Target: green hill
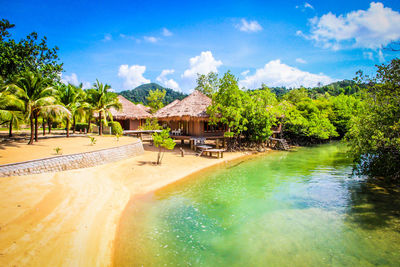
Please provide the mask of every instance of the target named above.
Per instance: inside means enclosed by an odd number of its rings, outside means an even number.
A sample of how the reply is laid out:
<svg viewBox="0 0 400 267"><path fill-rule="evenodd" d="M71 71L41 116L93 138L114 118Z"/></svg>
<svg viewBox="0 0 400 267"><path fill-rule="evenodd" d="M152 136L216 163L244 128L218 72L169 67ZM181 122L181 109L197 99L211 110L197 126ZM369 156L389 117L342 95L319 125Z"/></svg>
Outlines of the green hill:
<svg viewBox="0 0 400 267"><path fill-rule="evenodd" d="M147 106L148 103L146 98L149 94L149 91L158 89L163 90L163 88L166 92L166 95L164 100L164 104L166 105L172 102L176 99L180 100L187 96L188 95L173 90L169 88L165 88L162 86L156 83L150 83L146 84L143 84L131 90L127 90L119 92L119 94L123 96L129 100L135 103L140 103L140 102Z"/></svg>

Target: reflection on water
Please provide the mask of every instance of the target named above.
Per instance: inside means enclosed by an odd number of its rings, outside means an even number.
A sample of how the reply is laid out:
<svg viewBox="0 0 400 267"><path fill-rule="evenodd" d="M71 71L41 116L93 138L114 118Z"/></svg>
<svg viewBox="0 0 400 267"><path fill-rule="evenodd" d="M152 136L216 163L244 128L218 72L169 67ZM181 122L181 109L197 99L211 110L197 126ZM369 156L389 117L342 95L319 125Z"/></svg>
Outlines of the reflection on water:
<svg viewBox="0 0 400 267"><path fill-rule="evenodd" d="M344 145L333 144L309 148L302 148L295 152L275 152L240 163L233 163L228 166L218 167L165 188L152 195L131 201L121 223L115 250L115 266L122 266L391 266L398 266L400 261L400 195L398 189L380 185L365 178L351 176L352 167L344 152Z"/></svg>

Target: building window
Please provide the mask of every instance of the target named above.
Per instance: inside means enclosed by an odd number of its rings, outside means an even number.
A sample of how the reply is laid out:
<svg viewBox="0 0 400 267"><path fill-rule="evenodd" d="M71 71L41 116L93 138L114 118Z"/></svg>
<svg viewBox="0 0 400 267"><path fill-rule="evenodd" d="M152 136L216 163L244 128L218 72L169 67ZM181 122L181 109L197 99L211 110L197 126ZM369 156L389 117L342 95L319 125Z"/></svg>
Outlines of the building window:
<svg viewBox="0 0 400 267"><path fill-rule="evenodd" d="M204 132L225 132L226 130L226 125L221 123L217 123L216 125L210 124L207 122L205 122L203 123L204 127Z"/></svg>

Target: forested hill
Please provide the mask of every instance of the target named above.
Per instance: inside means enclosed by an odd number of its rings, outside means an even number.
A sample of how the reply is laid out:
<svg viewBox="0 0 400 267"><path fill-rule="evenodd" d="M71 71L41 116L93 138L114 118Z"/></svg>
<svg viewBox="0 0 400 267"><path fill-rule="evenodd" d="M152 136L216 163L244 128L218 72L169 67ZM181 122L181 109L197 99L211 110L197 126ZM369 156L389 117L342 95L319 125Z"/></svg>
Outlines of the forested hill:
<svg viewBox="0 0 400 267"><path fill-rule="evenodd" d="M139 103L140 102L147 106L148 103L146 98L149 94L149 91L158 89L166 91L166 95L164 101L164 105L168 104L176 99L180 100L187 96L187 95L162 86L155 83L147 83L149 84L144 84L137 87L131 90L120 91L122 92L118 93L123 96L129 100L135 103Z"/></svg>
<svg viewBox="0 0 400 267"><path fill-rule="evenodd" d="M337 96L341 94L350 95L356 93L359 89L355 82L351 80L341 80L343 81L339 81L323 86L311 88L306 88L311 96L315 96L315 95L328 93L333 96ZM270 90L278 96L276 97L280 97L287 93L287 92L291 90L290 88L280 87L271 87Z"/></svg>

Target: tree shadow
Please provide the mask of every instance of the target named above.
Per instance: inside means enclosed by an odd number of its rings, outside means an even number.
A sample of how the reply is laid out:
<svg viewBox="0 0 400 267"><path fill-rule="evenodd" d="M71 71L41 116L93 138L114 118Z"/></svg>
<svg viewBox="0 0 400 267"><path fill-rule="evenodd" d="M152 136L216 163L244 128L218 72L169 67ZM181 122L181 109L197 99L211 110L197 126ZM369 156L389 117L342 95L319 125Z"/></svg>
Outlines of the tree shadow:
<svg viewBox="0 0 400 267"><path fill-rule="evenodd" d="M350 197L350 207L349 207L347 220L358 225L364 229L371 230L387 227L391 227L395 229L395 231L400 232L400 190L399 186L391 184L379 179L373 179L371 178L361 183L357 183L357 186L349 187Z"/></svg>

